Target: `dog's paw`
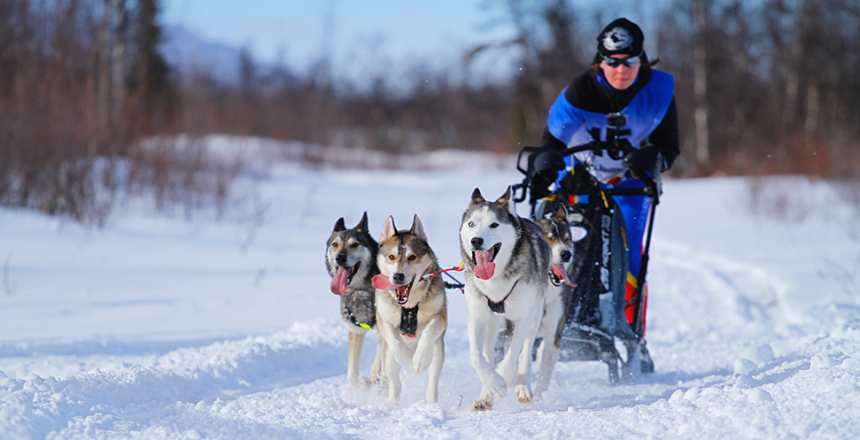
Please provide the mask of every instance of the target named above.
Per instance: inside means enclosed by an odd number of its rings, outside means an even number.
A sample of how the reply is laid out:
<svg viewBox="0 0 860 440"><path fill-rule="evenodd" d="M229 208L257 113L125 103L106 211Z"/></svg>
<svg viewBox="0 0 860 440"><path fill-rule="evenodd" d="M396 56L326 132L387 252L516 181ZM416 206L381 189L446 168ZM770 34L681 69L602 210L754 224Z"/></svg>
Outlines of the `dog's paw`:
<svg viewBox="0 0 860 440"><path fill-rule="evenodd" d="M388 379L387 378L382 378L378 384L377 391L378 395L383 397L388 395L390 386Z"/></svg>
<svg viewBox="0 0 860 440"><path fill-rule="evenodd" d="M432 346L425 347L419 346L414 355L412 359L412 365L415 372L419 374L425 371L430 365L433 359L433 351Z"/></svg>
<svg viewBox="0 0 860 440"><path fill-rule="evenodd" d="M387 389L388 383L388 379L385 373L383 372L379 372L379 373L372 377L372 381L373 385L381 387L386 387Z"/></svg>
<svg viewBox="0 0 860 440"><path fill-rule="evenodd" d="M515 387L515 396L518 403L523 404L528 404L532 403L534 395L530 391L528 386L520 384Z"/></svg>
<svg viewBox="0 0 860 440"><path fill-rule="evenodd" d="M538 383L533 391L533 395L536 396L540 396L547 390L547 386L544 385L540 383Z"/></svg>
<svg viewBox="0 0 860 440"><path fill-rule="evenodd" d="M488 400L478 399L473 403L472 410L475 411L487 411L492 409L493 405L492 400Z"/></svg>
<svg viewBox="0 0 860 440"><path fill-rule="evenodd" d="M374 384L374 383L369 377L361 376L358 379L358 384L357 388L358 388L363 391L366 391L370 389Z"/></svg>
<svg viewBox="0 0 860 440"><path fill-rule="evenodd" d="M500 375L494 371L493 371L491 376L488 379L485 384L486 389L494 396L500 398L504 398L506 395L506 383L504 378Z"/></svg>
<svg viewBox="0 0 860 440"><path fill-rule="evenodd" d="M347 375L348 380L351 385L358 389L362 389L363 382L362 380L363 378L357 375Z"/></svg>

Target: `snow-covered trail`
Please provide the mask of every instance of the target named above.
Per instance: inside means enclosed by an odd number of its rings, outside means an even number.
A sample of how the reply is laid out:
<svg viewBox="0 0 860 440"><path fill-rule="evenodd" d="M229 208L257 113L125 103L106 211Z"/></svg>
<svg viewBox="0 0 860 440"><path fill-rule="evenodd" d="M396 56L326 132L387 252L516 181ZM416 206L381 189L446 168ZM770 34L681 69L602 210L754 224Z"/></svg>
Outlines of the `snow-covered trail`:
<svg viewBox="0 0 860 440"><path fill-rule="evenodd" d="M346 381L346 332L337 320L337 298L330 294L323 264L324 243L336 219L342 215L351 227L367 209L373 230L389 215L405 225L417 212L443 265L458 263L457 228L471 190L477 185L490 198L518 179L517 173L439 173L309 172L292 168L276 174L260 188L261 197L270 203L265 223L254 232L253 244L242 253L249 225L194 225L135 216L100 231L83 230L25 213L2 210L0 256L13 254L9 272L17 292L0 299L0 316L20 325L0 325L0 438L732 438L860 438L860 296L850 275L860 269L860 244L838 212L796 224L751 216L741 207L746 188L743 179L668 180L658 215L649 276L648 344L657 370L629 385L609 386L603 363L559 363L549 389L537 403L520 407L508 396L489 413L473 413L468 409L481 387L469 362L463 300L458 290L448 291L450 315L438 405L422 402L427 378L403 370L404 389L400 406L391 409L378 391L356 391ZM159 272L155 252L164 265L186 268L149 287L132 283ZM376 344L366 343L361 371L367 373ZM113 319L99 321L104 304L112 302ZM88 280L99 267L108 274L101 284ZM839 282L828 262L835 260L845 269ZM28 243L36 243L45 258L29 257ZM71 275L53 278L52 267L70 268Z"/></svg>

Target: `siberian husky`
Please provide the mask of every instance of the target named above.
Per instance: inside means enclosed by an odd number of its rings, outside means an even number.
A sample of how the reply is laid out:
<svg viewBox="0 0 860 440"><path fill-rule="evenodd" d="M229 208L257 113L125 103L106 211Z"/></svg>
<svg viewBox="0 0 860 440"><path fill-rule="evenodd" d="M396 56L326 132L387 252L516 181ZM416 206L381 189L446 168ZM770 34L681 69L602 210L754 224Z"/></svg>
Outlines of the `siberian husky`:
<svg viewBox="0 0 860 440"><path fill-rule="evenodd" d="M576 284L569 279L568 272L572 262L573 254L573 244L567 210L564 204L559 204L559 208L555 215L550 218L538 219L534 221L542 230L544 238L550 246L552 253L549 281L541 322L536 337L541 339L540 345L536 352L540 367L539 375L535 389L535 394L539 395L546 390L557 360L561 344L561 335L565 321L565 312Z"/></svg>
<svg viewBox="0 0 860 440"><path fill-rule="evenodd" d="M371 381L378 381L385 350L377 329L377 317L375 299L375 290L372 285L372 277L379 273L376 264L378 245L368 231L366 211L359 224L351 229L346 229L343 217L338 220L327 243L326 266L332 278L330 286L332 293L341 296L341 318L349 333L349 348L347 377L350 383L359 388L366 388ZM359 360L367 331L371 331L378 343L376 356L371 371L370 379L359 377Z"/></svg>
<svg viewBox="0 0 860 440"><path fill-rule="evenodd" d="M443 282L440 276L429 276L434 272L439 272L439 267L436 258L428 243L421 220L416 215L410 230L397 231L393 217L389 217L383 227L377 259L380 274L372 278L376 290L378 325L387 350L384 356L384 368L389 384L389 403L394 404L399 400L401 389L399 374L401 366L410 367L419 374L427 370L429 375L426 400L432 403L438 401L438 382L444 358L444 336L447 325L447 305Z"/></svg>
<svg viewBox="0 0 860 440"><path fill-rule="evenodd" d="M551 248L543 238L541 230L535 223L516 214L510 186L506 193L494 202L486 201L477 187L473 192L471 201L463 216L459 234L462 257L466 263L465 282L465 294L467 310L467 324L470 346L470 360L482 383L481 394L473 405L473 410L480 411L491 409L494 397L503 398L506 394L506 387L515 384L514 393L518 402L523 404L532 402L533 395L530 384L531 356L536 332L542 313L549 277ZM498 367L494 369L494 357L495 343L505 320L509 320L513 328L510 342Z"/></svg>

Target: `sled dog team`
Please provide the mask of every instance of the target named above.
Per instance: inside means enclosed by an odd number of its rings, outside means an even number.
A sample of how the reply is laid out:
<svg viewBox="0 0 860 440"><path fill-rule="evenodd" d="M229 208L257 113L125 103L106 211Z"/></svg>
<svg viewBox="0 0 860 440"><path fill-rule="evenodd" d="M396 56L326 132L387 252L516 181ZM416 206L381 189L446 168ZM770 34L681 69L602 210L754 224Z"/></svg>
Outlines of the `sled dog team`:
<svg viewBox="0 0 860 440"><path fill-rule="evenodd" d="M562 206L552 218L531 220L517 216L510 186L504 195L494 201L485 200L478 188L473 192L459 231L461 254L465 267L465 294L471 364L482 382L482 391L471 407L477 411L492 409L494 398L503 398L511 388L518 403L530 403L535 395L545 392L558 357L565 308L574 284L566 274L574 256L566 209ZM378 244L370 234L366 212L357 226L347 230L342 217L337 221L327 244L326 265L332 277L330 290L341 297L341 318L349 331L348 380L354 387L365 388L375 381L388 387L389 403L398 402L401 389L399 373L401 366L429 374L426 401L438 401L438 382L444 359L444 336L447 325L446 296L438 262L430 246L421 221L416 214L410 229L397 230L392 216L385 221ZM372 331L378 348L369 379L359 376L359 361L365 335ZM540 367L536 387L531 385L531 361L535 338L542 340L536 356ZM506 340L501 361L495 364L496 347L502 330Z"/></svg>

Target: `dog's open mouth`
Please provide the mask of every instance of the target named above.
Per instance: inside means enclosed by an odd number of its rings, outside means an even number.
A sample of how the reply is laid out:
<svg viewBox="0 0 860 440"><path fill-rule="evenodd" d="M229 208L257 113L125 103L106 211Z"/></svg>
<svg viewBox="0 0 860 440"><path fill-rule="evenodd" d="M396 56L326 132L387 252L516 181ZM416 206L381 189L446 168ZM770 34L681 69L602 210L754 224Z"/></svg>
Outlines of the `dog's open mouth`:
<svg viewBox="0 0 860 440"><path fill-rule="evenodd" d="M359 268L361 263L357 262L353 267L345 266L338 266L336 273L331 282L331 292L337 295L343 295Z"/></svg>
<svg viewBox="0 0 860 440"><path fill-rule="evenodd" d="M407 304L411 290L415 281L415 277L409 284L391 284L387 275L381 274L372 277L372 284L376 289L394 291L396 302L400 305Z"/></svg>
<svg viewBox="0 0 860 440"><path fill-rule="evenodd" d="M407 285L402 285L396 286L395 290L396 294L396 302L401 305L406 304L409 298L409 295L411 291L412 287L414 283L414 280Z"/></svg>
<svg viewBox="0 0 860 440"><path fill-rule="evenodd" d="M488 250L475 250L472 254L472 261L475 267L474 272L477 277L483 280L488 280L494 275L495 265L494 260L498 253L502 243L497 243Z"/></svg>
<svg viewBox="0 0 860 440"><path fill-rule="evenodd" d="M555 286L561 286L563 283L572 287L577 287L576 283L572 282L569 278L565 269L562 264L552 264L550 270L550 282Z"/></svg>

